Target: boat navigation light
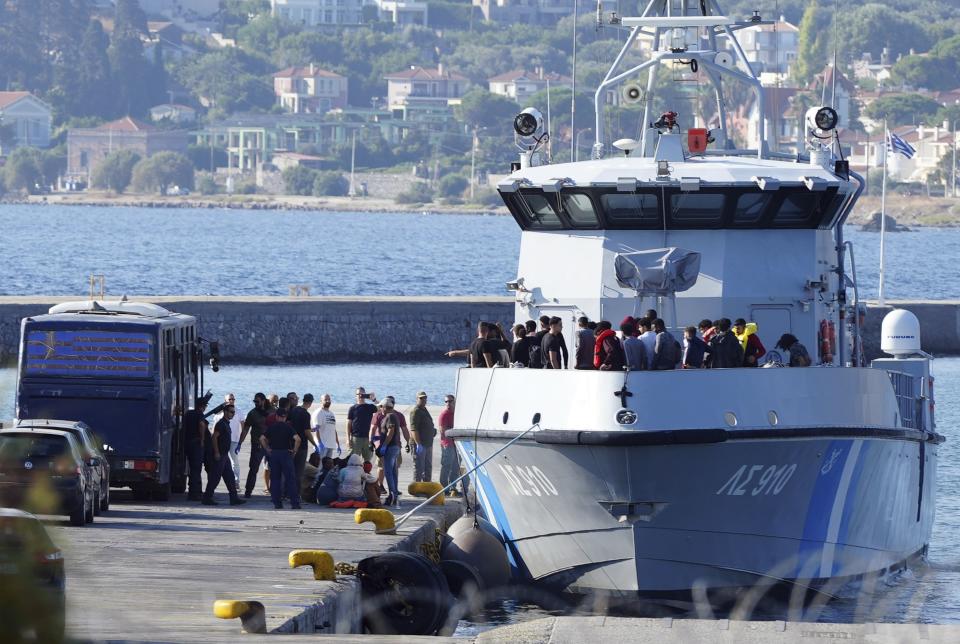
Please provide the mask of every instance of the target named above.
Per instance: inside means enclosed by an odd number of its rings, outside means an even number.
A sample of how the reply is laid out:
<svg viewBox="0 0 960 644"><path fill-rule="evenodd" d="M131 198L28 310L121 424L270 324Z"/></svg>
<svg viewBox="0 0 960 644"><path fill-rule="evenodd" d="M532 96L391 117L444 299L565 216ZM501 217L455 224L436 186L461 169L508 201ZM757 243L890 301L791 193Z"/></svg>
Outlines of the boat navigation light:
<svg viewBox="0 0 960 644"><path fill-rule="evenodd" d="M640 146L640 142L634 139L628 138L622 138L613 142L613 147L624 152L624 156L629 156L631 152L638 148Z"/></svg>
<svg viewBox="0 0 960 644"><path fill-rule="evenodd" d="M543 130L544 120L541 112L534 107L528 107L515 117L514 122L514 129L517 134L522 137L532 137Z"/></svg>
<svg viewBox="0 0 960 644"><path fill-rule="evenodd" d="M806 111L805 119L807 126L815 136L820 136L835 129L839 122L839 117L837 111L828 106L822 106L818 107L811 107Z"/></svg>

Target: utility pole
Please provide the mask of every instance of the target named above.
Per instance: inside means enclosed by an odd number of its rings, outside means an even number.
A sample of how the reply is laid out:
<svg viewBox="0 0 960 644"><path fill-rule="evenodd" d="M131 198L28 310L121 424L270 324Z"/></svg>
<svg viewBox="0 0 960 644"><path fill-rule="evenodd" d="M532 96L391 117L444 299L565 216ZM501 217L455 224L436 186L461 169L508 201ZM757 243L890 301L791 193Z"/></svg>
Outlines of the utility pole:
<svg viewBox="0 0 960 644"><path fill-rule="evenodd" d="M952 122L953 147L952 170L951 182L952 186L951 194L953 198L957 197L957 140L957 133L956 129L957 125L957 121Z"/></svg>
<svg viewBox="0 0 960 644"><path fill-rule="evenodd" d="M577 24L579 0L574 0L573 27L572 60L571 93L571 121L570 125L571 143L571 153L570 158L571 162L575 160L575 109L576 87L577 49Z"/></svg>
<svg viewBox="0 0 960 644"><path fill-rule="evenodd" d="M355 162L356 140L357 131L354 129L352 139L351 162L351 166L348 196L352 198L356 196L355 185Z"/></svg>
<svg viewBox="0 0 960 644"><path fill-rule="evenodd" d="M550 82L549 77L546 80L546 107L547 111L546 116L546 131L548 135L546 153L548 163L552 161L552 141L551 118Z"/></svg>
<svg viewBox="0 0 960 644"><path fill-rule="evenodd" d="M477 137L478 129L476 124L473 129L471 156L471 165L470 186L469 195L471 200L475 197L476 174L476 152L478 144L478 135Z"/></svg>

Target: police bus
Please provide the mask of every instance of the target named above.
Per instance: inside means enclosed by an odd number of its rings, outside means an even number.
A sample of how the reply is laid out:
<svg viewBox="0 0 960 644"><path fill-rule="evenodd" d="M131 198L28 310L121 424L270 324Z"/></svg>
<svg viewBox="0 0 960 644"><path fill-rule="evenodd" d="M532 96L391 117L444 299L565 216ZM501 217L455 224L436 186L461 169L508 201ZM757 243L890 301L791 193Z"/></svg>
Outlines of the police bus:
<svg viewBox="0 0 960 644"><path fill-rule="evenodd" d="M62 303L51 308L48 314L24 318L21 327L16 410L18 419L62 419L86 422L102 439L111 468L110 485L116 487L131 487L137 499L167 500L172 492L185 491L185 452L180 428L183 412L191 407L201 388L203 352L194 317L171 312L155 304L132 302L124 300L109 302L89 301Z"/></svg>

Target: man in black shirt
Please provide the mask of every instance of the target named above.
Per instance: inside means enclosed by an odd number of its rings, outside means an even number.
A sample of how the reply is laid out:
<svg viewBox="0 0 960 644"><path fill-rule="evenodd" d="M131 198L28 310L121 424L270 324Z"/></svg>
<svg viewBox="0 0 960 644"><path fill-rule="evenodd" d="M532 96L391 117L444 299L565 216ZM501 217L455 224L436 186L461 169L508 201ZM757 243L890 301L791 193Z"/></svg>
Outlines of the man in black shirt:
<svg viewBox="0 0 960 644"><path fill-rule="evenodd" d="M184 443L188 467L188 500L200 501L202 492L202 482L201 475L204 459L204 445L208 424L203 415L207 405L207 400L204 396L195 400L195 408L186 412L181 419Z"/></svg>
<svg viewBox="0 0 960 644"><path fill-rule="evenodd" d="M349 408L347 418L347 430L351 453L359 454L367 462L371 461L373 453L370 442L371 421L378 408L370 400L377 401L374 392L366 393L364 387L357 387L355 394L356 402Z"/></svg>
<svg viewBox="0 0 960 644"><path fill-rule="evenodd" d="M553 317L549 319L549 332L543 336L542 345L542 351L545 369L566 369L568 365L568 351L562 333L562 320L558 317Z"/></svg>
<svg viewBox="0 0 960 644"><path fill-rule="evenodd" d="M229 455L231 440L231 429L230 424L236 412L234 405L228 405L223 408L223 416L215 426L211 443L211 454L212 458L211 473L201 502L205 505L218 505L212 495L222 479L226 482L227 488L230 498L230 505L241 505L246 502L238 497L237 485Z"/></svg>
<svg viewBox="0 0 960 644"><path fill-rule="evenodd" d="M544 338L549 332L550 316L543 315L539 319L541 325L541 329L535 333L530 353L530 368L545 368L548 360L547 356L543 354L542 346Z"/></svg>
<svg viewBox="0 0 960 644"><path fill-rule="evenodd" d="M313 401L313 396L309 394L305 395L303 406L297 406L298 397L295 392L288 393L289 404L288 421L293 427L300 439L299 448L294 457L295 472L298 483L301 481L308 454L308 442L317 447L316 439L312 430L312 419L308 410Z"/></svg>
<svg viewBox="0 0 960 644"><path fill-rule="evenodd" d="M293 509L300 509L300 505L298 484L295 478L294 461L294 454L298 451L300 444L300 439L293 427L287 421L287 410L279 407L276 412L276 422L267 427L260 439L261 445L266 452L269 460L271 481L270 491L272 500L275 508L281 509L284 493L289 498Z"/></svg>
<svg viewBox="0 0 960 644"><path fill-rule="evenodd" d="M238 443L238 452L249 431L251 436L249 461L248 466L249 468L245 486L244 498L250 498L256 483L256 479L264 454L259 439L266 427L267 409L266 395L258 392L253 399L254 407L247 414L243 424L243 428Z"/></svg>
<svg viewBox="0 0 960 644"><path fill-rule="evenodd" d="M486 368L487 364L483 354L484 345L486 344L489 333L489 324L486 322L480 322L478 325L478 335L471 343L468 350L470 366L476 368Z"/></svg>

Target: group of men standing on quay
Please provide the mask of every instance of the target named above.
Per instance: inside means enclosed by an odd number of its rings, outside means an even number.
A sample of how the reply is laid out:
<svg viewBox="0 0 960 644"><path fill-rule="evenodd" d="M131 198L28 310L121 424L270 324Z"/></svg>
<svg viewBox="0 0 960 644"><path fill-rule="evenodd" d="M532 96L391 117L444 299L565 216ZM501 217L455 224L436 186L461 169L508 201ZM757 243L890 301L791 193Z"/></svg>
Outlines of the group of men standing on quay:
<svg viewBox="0 0 960 644"><path fill-rule="evenodd" d="M593 322L586 317L579 317L573 368L581 370L621 371L628 368L632 371L713 368L759 367L766 350L759 337L757 324L740 318L733 322L725 317L714 321L704 319L697 325L684 328L682 345L667 329L665 323L652 308L641 318L627 317L621 322L618 334L610 321ZM495 366L546 369L568 369L570 358L564 337L562 318L543 315L539 319L540 329L534 319L512 327L513 342L508 341L501 325L493 322L479 322L476 336L467 349L448 351L447 357L466 357L471 368L491 368ZM805 347L792 334L784 334L776 345L788 353L788 367L809 366L812 361Z"/></svg>
<svg viewBox="0 0 960 644"><path fill-rule="evenodd" d="M393 395L377 401L375 394L359 386L355 394L356 400L347 413L348 455L342 459L333 458L343 453L329 394L322 396L319 406L314 406L313 394L304 394L302 404L294 391L283 397L258 393L253 398L253 408L240 420L234 394L227 394L210 424L206 421L209 397L197 398L195 407L183 416L183 436L188 466L188 498L209 505L218 505L212 496L222 480L226 484L231 506L245 503L239 492L240 471L239 454L242 444L250 435L250 452L243 497L250 498L255 488L261 464L265 466L264 481L275 508L282 508L286 499L295 510L301 507L301 487L315 490L331 470L363 465L365 473L357 480L367 484L361 495L345 499L341 493L340 501L358 501L379 507L381 494L386 494L386 506L399 505L398 472L401 460L401 447L413 456L414 481L431 481L433 476L433 444L439 430L441 449L440 483L446 486L460 475L460 461L452 440L445 435L454 426L455 396L445 396L443 409L435 422L427 406L427 393L421 390L406 417L397 410ZM379 470L377 476L370 474L375 456ZM207 474L206 487L202 489L201 473L204 468Z"/></svg>

